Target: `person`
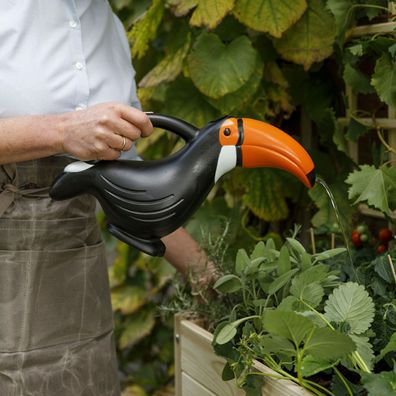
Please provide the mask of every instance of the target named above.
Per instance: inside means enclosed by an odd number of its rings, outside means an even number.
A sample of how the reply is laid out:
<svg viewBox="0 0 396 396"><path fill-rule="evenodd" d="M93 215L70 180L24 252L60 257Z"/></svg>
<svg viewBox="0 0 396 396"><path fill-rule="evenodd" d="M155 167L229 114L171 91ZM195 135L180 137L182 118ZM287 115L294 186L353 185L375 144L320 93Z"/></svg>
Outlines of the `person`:
<svg viewBox="0 0 396 396"><path fill-rule="evenodd" d="M84 160L117 160L122 149L124 157L134 158L133 142L152 134L152 126L146 114L140 110L127 38L121 22L113 13L107 0L9 0L0 2L0 314L0 394L7 396L111 396L120 394L114 343L112 314L104 249L95 215L96 201L87 195L60 202L52 201L48 195L49 187L55 178L73 158ZM167 258L180 270L186 272L189 264L204 268L208 259L184 229L164 238L167 249Z"/></svg>

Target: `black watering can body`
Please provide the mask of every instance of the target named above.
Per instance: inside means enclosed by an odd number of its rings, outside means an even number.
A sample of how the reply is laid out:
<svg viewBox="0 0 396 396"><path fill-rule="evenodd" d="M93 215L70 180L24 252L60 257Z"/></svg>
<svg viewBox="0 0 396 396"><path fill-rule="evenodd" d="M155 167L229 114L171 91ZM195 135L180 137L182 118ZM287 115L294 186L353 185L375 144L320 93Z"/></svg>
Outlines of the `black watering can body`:
<svg viewBox="0 0 396 396"><path fill-rule="evenodd" d="M95 163L77 162L68 165L63 172L54 182L50 192L51 197L58 200L71 198L84 193L91 194L97 198L106 215L109 231L117 238L153 256L162 256L166 249L160 238L171 233L185 223L202 203L217 180L225 173L238 165L250 167L263 166L282 167L295 174L309 187L311 183L313 164L306 152L292 138L270 125L254 120L225 117L212 122L200 130L189 124L176 118L154 114L148 114L153 126L165 129L178 135L186 141L185 146L175 154L161 160L149 161L99 161ZM274 131L270 130L262 134L263 126L275 129L275 137L281 148L275 154L275 163L271 164L268 158L260 166L261 156L274 149ZM244 153L241 147L249 132L255 136L250 144L250 158L248 152ZM266 140L270 140L263 152L256 152L257 141ZM303 166L299 163L294 170L293 163L303 155ZM289 151L285 148L290 146L290 138L293 147ZM259 132L251 132L253 126Z"/></svg>

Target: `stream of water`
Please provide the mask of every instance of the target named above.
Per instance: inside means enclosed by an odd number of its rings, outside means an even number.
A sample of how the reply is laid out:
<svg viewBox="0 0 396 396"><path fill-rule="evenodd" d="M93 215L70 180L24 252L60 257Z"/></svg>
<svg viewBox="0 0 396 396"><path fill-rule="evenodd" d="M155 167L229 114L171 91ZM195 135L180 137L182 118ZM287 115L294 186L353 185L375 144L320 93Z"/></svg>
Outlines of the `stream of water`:
<svg viewBox="0 0 396 396"><path fill-rule="evenodd" d="M334 210L335 215L343 237L347 251L351 267L357 280L357 274L353 262L351 250L347 235L346 234L345 229L341 221L340 213L336 202L333 194L327 183L322 179L320 177L316 177L316 182L320 184L325 190L330 200L332 206Z"/></svg>

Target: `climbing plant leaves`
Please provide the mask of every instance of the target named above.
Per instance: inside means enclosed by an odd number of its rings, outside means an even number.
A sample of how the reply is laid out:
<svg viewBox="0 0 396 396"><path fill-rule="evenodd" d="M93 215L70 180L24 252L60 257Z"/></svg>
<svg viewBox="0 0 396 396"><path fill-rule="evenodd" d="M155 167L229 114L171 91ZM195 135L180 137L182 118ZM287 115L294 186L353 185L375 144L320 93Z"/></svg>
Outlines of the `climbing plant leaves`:
<svg viewBox="0 0 396 396"><path fill-rule="evenodd" d="M396 193L396 168L387 166L380 168L368 165L362 165L360 168L349 175L346 181L350 186L348 191L350 199L355 199L355 203L363 202L387 214L390 214L391 209L395 209L395 201L394 197Z"/></svg>
<svg viewBox="0 0 396 396"><path fill-rule="evenodd" d="M336 33L334 17L325 7L324 2L319 0L309 0L307 9L302 17L288 30L283 35L280 39L273 40L275 47L282 57L287 60L303 65L304 69L308 70L313 63L321 61L329 56L333 50L333 45Z"/></svg>
<svg viewBox="0 0 396 396"><path fill-rule="evenodd" d="M162 20L164 13L164 2L161 0L154 0L150 8L146 12L143 18L138 21L128 35L129 40L132 42L132 55L135 57L140 58L144 56L148 50L149 44L155 37L157 33L157 30Z"/></svg>
<svg viewBox="0 0 396 396"><path fill-rule="evenodd" d="M190 20L190 24L193 26L204 26L212 29L217 26L226 14L233 8L234 4L234 0L197 0L197 7L194 11Z"/></svg>
<svg viewBox="0 0 396 396"><path fill-rule="evenodd" d="M188 58L188 62L191 79L197 88L204 94L213 98L219 98L225 95L236 91L244 85L249 79L255 69L258 53L253 47L249 38L245 36L238 37L229 44L224 44L216 34L212 33L202 33L196 42Z"/></svg>
<svg viewBox="0 0 396 396"><path fill-rule="evenodd" d="M374 73L372 77L371 83L375 88L381 100L390 106L396 106L396 68L394 62L389 55L385 53L377 60Z"/></svg>
<svg viewBox="0 0 396 396"><path fill-rule="evenodd" d="M287 0L238 0L234 10L234 15L243 23L252 29L263 32L267 32L273 36L278 38L300 18L306 9L307 5L306 0L295 0L291 1Z"/></svg>

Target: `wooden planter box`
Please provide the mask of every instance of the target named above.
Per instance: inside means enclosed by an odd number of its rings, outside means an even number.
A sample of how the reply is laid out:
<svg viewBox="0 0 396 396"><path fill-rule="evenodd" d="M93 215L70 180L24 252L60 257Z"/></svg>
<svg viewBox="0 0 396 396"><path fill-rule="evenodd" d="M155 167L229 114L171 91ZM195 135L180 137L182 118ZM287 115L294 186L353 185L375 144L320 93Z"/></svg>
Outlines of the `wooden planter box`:
<svg viewBox="0 0 396 396"><path fill-rule="evenodd" d="M213 338L212 334L208 332L193 322L186 319L179 315L175 315L175 380L176 396L244 396L245 392L240 389L236 386L234 381L223 381L221 375L225 361L214 353L211 344ZM262 389L262 396L312 396L312 394L291 381L287 380L282 380L266 377L266 383ZM276 374L275 372L260 362L256 362L254 366L258 371Z"/></svg>

